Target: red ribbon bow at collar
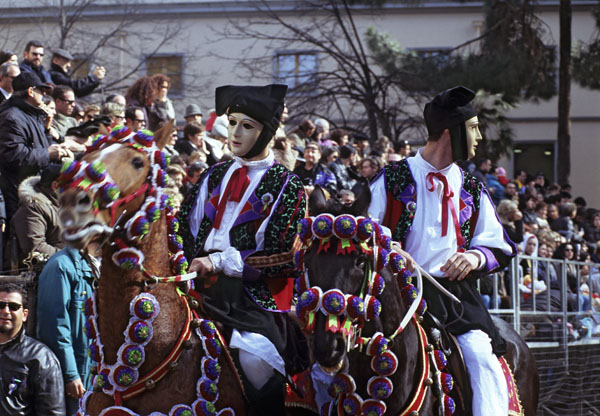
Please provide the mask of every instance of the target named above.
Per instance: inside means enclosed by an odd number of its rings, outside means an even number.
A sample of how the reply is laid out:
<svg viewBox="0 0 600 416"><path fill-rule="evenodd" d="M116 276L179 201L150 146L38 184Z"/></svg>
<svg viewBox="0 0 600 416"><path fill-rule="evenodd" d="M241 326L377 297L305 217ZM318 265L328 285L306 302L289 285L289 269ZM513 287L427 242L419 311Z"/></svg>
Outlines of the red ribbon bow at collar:
<svg viewBox="0 0 600 416"><path fill-rule="evenodd" d="M457 244L460 249L463 245L463 239L455 207L451 199L454 195L454 194L449 185L446 177L442 174L438 172L429 172L426 178L428 182L427 190L431 192L435 192L436 187L434 183L434 178L441 182L443 186L442 205L442 236L446 236L448 225L448 210L450 209L457 239Z"/></svg>
<svg viewBox="0 0 600 416"><path fill-rule="evenodd" d="M213 228L219 229L221 224L222 218L224 214L226 205L230 201L239 203L250 183L250 180L248 176L248 166L244 166L234 171L221 198L217 207L217 211L213 225Z"/></svg>

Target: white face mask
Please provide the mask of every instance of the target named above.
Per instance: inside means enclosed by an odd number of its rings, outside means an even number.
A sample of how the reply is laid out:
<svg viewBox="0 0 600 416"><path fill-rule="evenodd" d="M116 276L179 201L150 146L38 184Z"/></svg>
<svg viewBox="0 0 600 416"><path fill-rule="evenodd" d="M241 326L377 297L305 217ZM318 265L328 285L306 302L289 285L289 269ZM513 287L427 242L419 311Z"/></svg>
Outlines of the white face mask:
<svg viewBox="0 0 600 416"><path fill-rule="evenodd" d="M465 122L466 132L467 145L468 155L468 159L474 158L477 144L477 142L483 138L482 137L478 127L479 123L476 115Z"/></svg>
<svg viewBox="0 0 600 416"><path fill-rule="evenodd" d="M228 127L228 144L233 154L239 157L242 157L248 153L254 146L263 128L263 124L252 118L242 113L232 113L228 115L229 124Z"/></svg>

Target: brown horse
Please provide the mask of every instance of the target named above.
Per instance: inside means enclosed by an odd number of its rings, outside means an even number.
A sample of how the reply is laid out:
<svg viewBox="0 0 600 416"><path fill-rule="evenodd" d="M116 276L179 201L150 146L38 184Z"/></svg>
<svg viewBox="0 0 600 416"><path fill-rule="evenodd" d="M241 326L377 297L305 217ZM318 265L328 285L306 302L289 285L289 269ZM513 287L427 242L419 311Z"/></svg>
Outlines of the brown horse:
<svg viewBox="0 0 600 416"><path fill-rule="evenodd" d="M338 317L340 328L343 320L356 314L350 311L350 295L363 296L372 272L364 269L370 264L376 269L372 255L364 242L362 250L358 237L353 238L354 249L340 253L343 230L319 237L314 235L320 229L327 230L327 221L332 221L334 230L342 214L350 214L360 225L361 216L366 216L371 196L369 192L363 192L351 207L347 207L334 200L327 201L318 188L311 196L308 207L313 221L318 223L321 213L333 214L318 226L312 226L313 231L300 230L300 236L307 245L299 262L303 261L306 278L303 289L319 287L321 292L321 305L310 304L311 296L300 296L297 307L305 324L309 321L307 311L313 310L314 323L310 346L313 358L324 371L337 375L330 387L338 399L330 401L331 415L342 409L351 414L437 415L440 408L440 393L444 386L443 380L436 375L436 368L443 369L436 361L436 353L428 343L417 314L400 330L400 322L407 314L410 302L402 301L417 297L414 289L407 288L406 280L396 277L389 265L378 272L385 283L384 290L377 295L382 310L367 319L360 333L353 332L331 331L332 315L339 302L331 302L326 295L336 289L346 296L346 310ZM509 345L505 358L514 373L525 415L535 415L537 406L538 377L534 359L527 346L508 324L498 319L497 325ZM471 414L470 402L466 402L463 409L456 399L456 414ZM379 361L383 351L392 352L386 358L395 357L396 372L387 371L394 365L394 358ZM381 338L388 338L387 349L382 344ZM374 233L369 248L377 253L377 248L373 249ZM374 335L378 332L382 334L379 339ZM354 325L361 320L355 318ZM346 238L345 247L350 244Z"/></svg>
<svg viewBox="0 0 600 416"><path fill-rule="evenodd" d="M176 226L166 194L162 192L165 182L167 161L162 151L173 129L170 123L153 135L146 131L134 134L119 125L110 135L96 140L80 161L64 165L61 178L60 217L64 230L64 238L72 246L82 248L94 241L102 244L102 263L94 302L88 301L87 307L90 317L91 337L97 336L90 351L98 363L93 392L84 396L80 410L81 415L147 415L151 413L184 415L217 414L245 414L244 395L211 323L193 316L191 311L199 305L185 296L174 281L180 281L185 266L180 245L175 235Z"/></svg>

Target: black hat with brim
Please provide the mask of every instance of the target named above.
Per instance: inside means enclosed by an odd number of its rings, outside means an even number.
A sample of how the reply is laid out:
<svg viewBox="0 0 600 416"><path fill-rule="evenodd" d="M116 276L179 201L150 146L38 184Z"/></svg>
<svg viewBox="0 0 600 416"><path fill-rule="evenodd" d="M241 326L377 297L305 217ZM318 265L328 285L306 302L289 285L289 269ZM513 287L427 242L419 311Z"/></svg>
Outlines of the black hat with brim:
<svg viewBox="0 0 600 416"><path fill-rule="evenodd" d="M21 74L13 79L12 86L14 91L23 91L28 89L32 87L37 88L41 88L52 89L52 86L43 82L38 75L33 72L21 72Z"/></svg>
<svg viewBox="0 0 600 416"><path fill-rule="evenodd" d="M423 113L427 129L430 136L441 133L446 129L460 124L477 115L476 111L470 104L476 94L473 91L463 86L458 86L453 88L446 90L436 95L432 101L426 104Z"/></svg>

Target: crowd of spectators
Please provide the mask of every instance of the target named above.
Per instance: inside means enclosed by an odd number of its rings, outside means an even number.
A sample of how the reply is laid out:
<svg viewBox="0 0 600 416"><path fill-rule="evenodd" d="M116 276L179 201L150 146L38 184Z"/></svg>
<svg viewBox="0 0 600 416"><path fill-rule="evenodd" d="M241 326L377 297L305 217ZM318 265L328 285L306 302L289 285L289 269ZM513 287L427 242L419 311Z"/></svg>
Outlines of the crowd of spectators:
<svg viewBox="0 0 600 416"><path fill-rule="evenodd" d="M69 73L73 57L67 50L54 48L49 69L44 68L45 45L37 41L29 41L19 64L16 53L0 52L0 222L4 239L0 244L0 270L19 269L33 255L50 259L40 278L41 293L37 307L44 321L37 334L55 353L62 367L66 405L69 414L73 414L77 399L90 387L88 364L82 351L88 341L83 332L80 305L91 291L91 270L81 256L94 257L65 247L60 238L56 180L62 162L83 152L96 134L106 134L116 125L124 125L134 132L144 129L154 131L173 119L185 119L185 124L174 128L165 149L171 159L169 192L177 207L206 169L218 162L233 158L227 146L228 120L211 109L205 116L197 103L188 103L183 114L177 114L169 97L170 79L162 74L141 77L127 89L95 101L89 98L105 77L107 70L98 66L85 78L73 79ZM507 178L505 168L494 166L488 158L463 166L485 184L507 233L526 255L591 262L589 268L568 269L570 293L587 294L569 300L575 310L587 310L593 307L592 297L600 294L600 282L590 278L598 274L600 239L600 211L587 207L584 198L572 198L570 185L547 184L544 175L518 171L513 181ZM339 128L331 129L328 121L321 118L303 120L296 126L287 126L288 111L286 107L272 145L276 159L298 175L309 193L318 185L350 205L384 165L414 154L408 141L394 143L387 137L373 138ZM532 262L524 262L521 285L523 291L552 290L542 285L546 282L558 282L561 272L539 261L536 275L540 282L532 282ZM14 311L17 303L27 306L23 295L10 287L3 294L16 301L11 304L0 302L3 314L17 315L27 308Z"/></svg>

